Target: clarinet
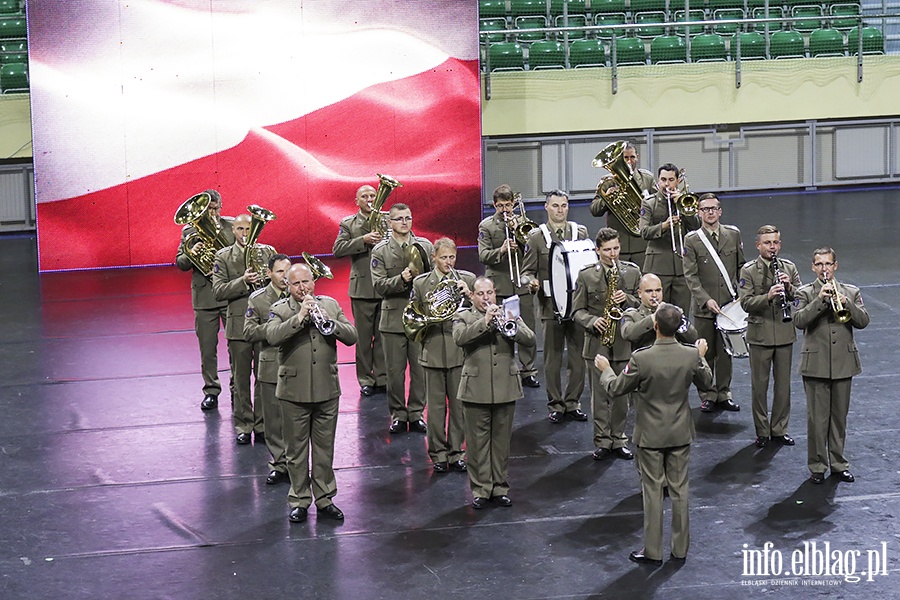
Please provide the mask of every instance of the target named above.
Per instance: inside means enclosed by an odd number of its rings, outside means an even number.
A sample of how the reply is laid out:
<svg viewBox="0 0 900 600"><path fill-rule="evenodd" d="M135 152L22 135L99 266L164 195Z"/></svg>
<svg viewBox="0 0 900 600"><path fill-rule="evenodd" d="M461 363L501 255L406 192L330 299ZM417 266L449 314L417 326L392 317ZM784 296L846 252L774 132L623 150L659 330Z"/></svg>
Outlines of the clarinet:
<svg viewBox="0 0 900 600"><path fill-rule="evenodd" d="M786 292L783 288L780 294L782 315L782 322L788 323L792 321L791 307L787 299ZM781 279L780 276L782 272L780 265L782 264L774 253L771 259L771 266L773 274L773 278L776 283L781 283Z"/></svg>

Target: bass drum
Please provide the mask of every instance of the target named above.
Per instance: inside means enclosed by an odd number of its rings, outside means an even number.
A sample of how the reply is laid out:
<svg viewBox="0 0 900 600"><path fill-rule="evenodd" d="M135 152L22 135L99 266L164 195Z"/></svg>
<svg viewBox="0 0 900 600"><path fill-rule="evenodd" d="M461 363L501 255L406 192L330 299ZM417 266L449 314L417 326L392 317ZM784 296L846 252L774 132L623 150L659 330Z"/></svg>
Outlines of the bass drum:
<svg viewBox="0 0 900 600"><path fill-rule="evenodd" d="M545 290L552 300L557 318L561 320L567 320L571 318L574 293L578 274L584 267L595 264L598 258L593 241L585 239L572 241L554 242L550 250L549 263L549 291Z"/></svg>
<svg viewBox="0 0 900 600"><path fill-rule="evenodd" d="M723 338L724 346L727 353L734 358L749 358L749 351L746 341L746 335L748 320L748 315L741 306L739 301L735 300L721 307L721 313L716 316L715 323Z"/></svg>

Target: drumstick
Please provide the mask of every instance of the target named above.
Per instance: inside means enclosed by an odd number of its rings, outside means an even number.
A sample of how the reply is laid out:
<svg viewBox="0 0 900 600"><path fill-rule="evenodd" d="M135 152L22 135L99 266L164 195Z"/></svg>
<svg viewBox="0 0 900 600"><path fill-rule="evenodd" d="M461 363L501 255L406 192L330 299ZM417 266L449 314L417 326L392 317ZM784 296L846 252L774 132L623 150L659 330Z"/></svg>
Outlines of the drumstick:
<svg viewBox="0 0 900 600"><path fill-rule="evenodd" d="M718 314L724 317L734 325L740 328L739 324L730 317L724 312L719 312Z"/></svg>

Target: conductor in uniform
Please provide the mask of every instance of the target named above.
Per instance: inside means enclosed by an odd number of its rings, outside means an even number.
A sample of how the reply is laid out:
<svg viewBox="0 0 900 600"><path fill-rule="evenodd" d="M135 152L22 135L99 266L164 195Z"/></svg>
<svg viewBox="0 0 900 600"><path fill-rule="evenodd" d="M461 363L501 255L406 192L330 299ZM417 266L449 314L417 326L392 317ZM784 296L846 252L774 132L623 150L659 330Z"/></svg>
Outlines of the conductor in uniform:
<svg viewBox="0 0 900 600"><path fill-rule="evenodd" d="M616 373L620 372L631 356L631 345L623 339L618 321L626 309L638 305L638 285L641 275L638 265L619 259L620 235L615 229L605 227L600 229L596 237L596 246L600 261L579 271L573 302L573 318L585 331L583 355L590 378L592 403L594 451L592 455L595 460L600 460L611 454L626 460L633 460L633 454L627 446L628 439L625 433L629 396L609 397L600 382L600 371L590 368L596 355L601 354L610 360ZM611 339L612 345L605 345Z"/></svg>
<svg viewBox="0 0 900 600"><path fill-rule="evenodd" d="M516 242L515 232L508 231L509 219L524 218L524 214L515 216L515 196L509 185L503 183L493 191L493 203L495 214L483 219L479 225L478 248L479 261L485 265L485 276L494 283L498 304L502 304L503 300L515 295L519 298L521 316L530 330L535 331L536 314L534 304L534 297L523 278L524 248ZM536 347L532 346L518 347L518 357L523 385L534 388L540 387L535 366Z"/></svg>
<svg viewBox="0 0 900 600"><path fill-rule="evenodd" d="M838 266L836 252L828 246L814 249L812 269L816 276L815 281L797 290L797 309L794 314L794 326L804 331L800 368L807 400L808 448L808 464L813 484L823 483L825 471L829 470L842 481L850 483L855 481L844 452L852 377L862 370L853 330L865 328L869 323L869 317L858 288L842 282L837 284L834 276Z"/></svg>
<svg viewBox="0 0 900 600"><path fill-rule="evenodd" d="M688 396L691 385L709 385L713 378L704 357L707 347L705 340L700 338L694 347L682 345L675 340L674 335L682 323L683 313L678 307L663 302L654 314L656 341L652 346L635 351L624 370L617 376L605 356L598 355L595 360L595 367L601 371L601 382L612 397L634 392L635 420L633 439L637 447L636 454L642 489L644 517L644 549L630 553L629 560L660 566L663 558L663 488L667 487L672 503L672 533L671 558L676 561L685 561L690 544L688 467L694 431Z"/></svg>
<svg viewBox="0 0 900 600"><path fill-rule="evenodd" d="M684 240L685 255L683 260L684 276L691 294L694 324L699 335L706 340L710 354L706 359L714 373L714 387L698 389L701 399L700 410L707 413L716 410L738 411L741 407L733 402L731 389L732 373L732 357L726 349L724 341L716 326L715 320L722 307L737 299L737 282L740 269L745 261L740 230L735 226L723 224L719 221L722 213L721 203L714 193L704 193L698 199L698 210L702 223L700 228L685 235Z"/></svg>
<svg viewBox="0 0 900 600"><path fill-rule="evenodd" d="M349 346L357 341L357 333L334 298L315 295L315 281L309 266L295 263L287 273L290 297L273 304L266 328L266 340L273 346L278 346L278 379L276 394L281 403L287 464L291 484L288 497L290 507L289 520L296 523L306 520L309 505L314 501L319 515L336 520L344 520L344 514L332 501L338 491L333 468L334 446L341 390L337 364L337 341Z"/></svg>
<svg viewBox="0 0 900 600"><path fill-rule="evenodd" d="M504 323L508 321L501 306L497 305L493 283L483 275L475 279L472 297L473 307L457 313L453 323L453 339L463 349L464 359L458 397L464 404L469 479L474 508L481 509L491 500L499 506L507 507L513 505L509 495L509 452L516 399L524 397L514 354L514 343L525 345L534 344L534 334L519 316L515 319L516 332L511 336Z"/></svg>
<svg viewBox="0 0 900 600"><path fill-rule="evenodd" d="M369 218L373 211L372 204L376 197L376 189L370 185L363 185L357 190L355 201L359 212L341 219L338 235L333 246L334 258L351 257L349 292L354 323L358 332L359 340L355 347L356 373L361 395L368 396L386 391L386 375L380 330L378 326L381 314L381 297L375 292L372 282L370 263L372 248L383 239L380 231L370 229Z"/></svg>
<svg viewBox="0 0 900 600"><path fill-rule="evenodd" d="M197 231L192 225L185 225L182 230L182 242L179 246L175 261L177 267L183 271L192 271L191 282L191 296L195 319L195 331L199 344L204 396L199 407L206 412L218 408L218 397L221 391L221 386L218 375L218 360L217 356L218 334L220 327L226 325L227 302L216 299L212 289L211 273L202 273L192 262L185 251L184 241ZM212 219L219 224L221 233L230 245L234 243L234 237L231 218L220 216L223 201L217 190L209 189L202 192L211 195L208 210ZM204 242L197 242L193 250L197 252Z"/></svg>

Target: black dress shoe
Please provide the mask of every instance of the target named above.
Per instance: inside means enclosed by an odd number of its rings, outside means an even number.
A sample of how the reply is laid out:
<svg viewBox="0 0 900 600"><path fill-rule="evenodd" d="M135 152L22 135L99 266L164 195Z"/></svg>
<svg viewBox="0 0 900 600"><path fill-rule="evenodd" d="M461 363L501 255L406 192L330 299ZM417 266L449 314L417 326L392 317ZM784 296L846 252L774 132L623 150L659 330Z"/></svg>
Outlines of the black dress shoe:
<svg viewBox="0 0 900 600"><path fill-rule="evenodd" d="M360 391L361 395L366 396L371 396L375 394L375 392L373 386L368 385L365 385L361 386Z"/></svg>
<svg viewBox="0 0 900 600"><path fill-rule="evenodd" d="M409 431L413 432L422 433L427 433L427 427L425 421L421 419L409 422Z"/></svg>
<svg viewBox="0 0 900 600"><path fill-rule="evenodd" d="M702 400L700 404L700 411L706 413L713 412L714 408L712 402L708 400Z"/></svg>
<svg viewBox="0 0 900 600"><path fill-rule="evenodd" d="M475 497L472 502L473 508L477 509L481 509L485 507L488 503L488 499L481 497Z"/></svg>
<svg viewBox="0 0 900 600"><path fill-rule="evenodd" d="M791 446L795 445L795 441L790 435L785 434L780 436L774 436L772 439L777 441L786 446Z"/></svg>
<svg viewBox="0 0 900 600"><path fill-rule="evenodd" d="M206 411L217 409L218 405L218 401L216 396L212 395L206 395L200 404L201 410Z"/></svg>
<svg viewBox="0 0 900 600"><path fill-rule="evenodd" d="M653 559L649 558L644 555L643 550L639 551L634 551L630 553L629 558L632 561L641 564L645 564L657 566L661 566L663 561L660 559Z"/></svg>
<svg viewBox="0 0 900 600"><path fill-rule="evenodd" d="M437 462L433 463L433 471L437 473L445 473L449 472L449 466L448 462L444 461L445 462Z"/></svg>
<svg viewBox="0 0 900 600"><path fill-rule="evenodd" d="M686 561L686 557L678 557L673 554L670 554L670 560L679 563L683 563Z"/></svg>
<svg viewBox="0 0 900 600"><path fill-rule="evenodd" d="M634 460L634 454L626 447L614 448L612 452L619 458L626 460Z"/></svg>
<svg viewBox="0 0 900 600"><path fill-rule="evenodd" d="M295 523L303 522L307 520L307 509L302 507L297 507L292 509L289 515L290 522Z"/></svg>
<svg viewBox="0 0 900 600"><path fill-rule="evenodd" d="M460 460L450 462L449 465L450 469L457 472L467 472L467 464L465 460L460 459Z"/></svg>
<svg viewBox="0 0 900 600"><path fill-rule="evenodd" d="M522 384L527 387L534 388L540 388L540 383L534 375L530 375L522 378Z"/></svg>
<svg viewBox="0 0 900 600"><path fill-rule="evenodd" d="M266 439L265 434L264 432L255 432L254 434L254 438L256 443L265 443Z"/></svg>
<svg viewBox="0 0 900 600"><path fill-rule="evenodd" d="M389 432L392 434L402 433L407 431L407 422L394 419L389 428Z"/></svg>
<svg viewBox="0 0 900 600"><path fill-rule="evenodd" d="M548 416L548 420L552 423L561 423L564 417L564 413L561 411L551 411Z"/></svg>
<svg viewBox="0 0 900 600"><path fill-rule="evenodd" d="M855 481L855 477L853 475L848 469L837 474L838 478L843 482L852 483Z"/></svg>
<svg viewBox="0 0 900 600"><path fill-rule="evenodd" d="M596 448L591 455L594 460L602 460L613 452L608 448Z"/></svg>
<svg viewBox="0 0 900 600"><path fill-rule="evenodd" d="M512 505L512 501L508 495L497 495L499 496L494 496L490 499L499 506L504 507L509 507Z"/></svg>
<svg viewBox="0 0 900 600"><path fill-rule="evenodd" d="M566 416L571 419L575 421L579 421L583 422L588 420L588 415L583 411L579 409L574 409L576 410L566 412Z"/></svg>
<svg viewBox="0 0 900 600"><path fill-rule="evenodd" d="M335 504L331 504L321 508L317 508L317 514L333 520L344 521L344 514Z"/></svg>
<svg viewBox="0 0 900 600"><path fill-rule="evenodd" d="M730 399L716 404L717 408L727 411L735 412L740 411L740 406L736 404Z"/></svg>
<svg viewBox="0 0 900 600"><path fill-rule="evenodd" d="M376 385L371 387L373 387L373 392L376 394L382 394L386 393L387 390L386 385Z"/></svg>
<svg viewBox="0 0 900 600"><path fill-rule="evenodd" d="M239 433L236 437L236 443L239 445L247 445L251 443L251 433Z"/></svg>
<svg viewBox="0 0 900 600"><path fill-rule="evenodd" d="M288 475L286 471L271 470L266 478L266 484L273 485L290 480Z"/></svg>
<svg viewBox="0 0 900 600"><path fill-rule="evenodd" d="M757 436L757 437L754 443L757 448L762 448L766 446L768 444L769 438L765 436Z"/></svg>
<svg viewBox="0 0 900 600"><path fill-rule="evenodd" d="M811 473L809 480L814 484L820 484L824 483L824 473Z"/></svg>

